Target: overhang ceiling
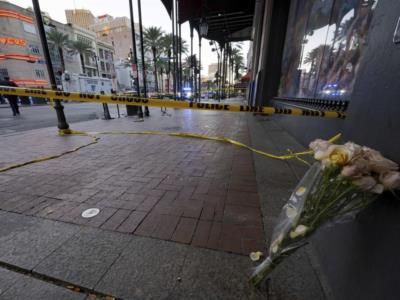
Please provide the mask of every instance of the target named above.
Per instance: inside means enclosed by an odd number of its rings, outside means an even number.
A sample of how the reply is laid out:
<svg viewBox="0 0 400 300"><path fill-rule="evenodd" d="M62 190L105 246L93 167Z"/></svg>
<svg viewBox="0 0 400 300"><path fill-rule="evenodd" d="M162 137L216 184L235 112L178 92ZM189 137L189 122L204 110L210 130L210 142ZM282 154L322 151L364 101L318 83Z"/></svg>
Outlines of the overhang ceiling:
<svg viewBox="0 0 400 300"><path fill-rule="evenodd" d="M255 0L243 0L239 1L225 0L179 0L179 24L188 21L197 31L201 18L208 24L208 33L205 38L218 41L221 44L228 41L236 41L249 40L251 37L251 29L253 22ZM172 10L173 0L161 0L170 15Z"/></svg>

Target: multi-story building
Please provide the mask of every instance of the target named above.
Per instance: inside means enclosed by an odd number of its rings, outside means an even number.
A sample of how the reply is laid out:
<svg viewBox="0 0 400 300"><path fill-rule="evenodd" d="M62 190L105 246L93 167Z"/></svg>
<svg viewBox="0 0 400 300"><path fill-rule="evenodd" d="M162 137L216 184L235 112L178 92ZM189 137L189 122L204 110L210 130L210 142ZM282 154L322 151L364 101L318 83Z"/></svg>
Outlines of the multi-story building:
<svg viewBox="0 0 400 300"><path fill-rule="evenodd" d="M218 71L218 63L211 63L213 64L208 65L208 77L207 75L208 80L210 80L214 81L215 79L215 75Z"/></svg>
<svg viewBox="0 0 400 300"><path fill-rule="evenodd" d="M0 20L0 77L9 77L19 85L32 87L39 86L49 87L50 84L39 36L33 13L31 9L25 9L8 2L0 1L0 7L1 11ZM71 24L63 24L51 19L48 14L44 14L45 29L46 33L55 30L67 35L71 41L81 40L87 43L91 49L83 54L86 76L97 76L107 78L115 78L114 61L114 50L112 45L106 42L97 40L96 35L93 31ZM48 38L49 49L54 72L56 74L60 74L60 72L67 71L72 74L81 74L83 73L80 55L66 48L63 52L63 56L65 67L65 71L62 67L60 54L56 46Z"/></svg>
<svg viewBox="0 0 400 300"><path fill-rule="evenodd" d="M90 28L95 22L95 18L93 14L92 14L90 10L82 9L74 9L72 10L65 10L66 20L67 18L67 23L76 25L86 29L90 29Z"/></svg>
<svg viewBox="0 0 400 300"><path fill-rule="evenodd" d="M113 45L115 50L115 56L122 59L127 58L129 53L130 49L132 49L132 39L130 19L126 17L117 17L115 18L109 15L104 15L97 17L96 22L91 26L91 30L95 32L99 40L109 43ZM138 32L138 25L135 25L136 32Z"/></svg>
<svg viewBox="0 0 400 300"><path fill-rule="evenodd" d="M49 38L48 40L49 50L54 71L55 75L61 72L67 71L72 74L73 73L81 73L81 68L79 58L80 57L67 49L63 49L63 55L65 70L63 70L61 60L60 54L57 48ZM68 24L64 24L56 21L49 18L46 22L45 27L46 34L54 30L55 30L64 34L67 35L70 40L72 40L73 34L73 29Z"/></svg>
<svg viewBox="0 0 400 300"><path fill-rule="evenodd" d="M112 52L113 54L113 46L103 42L97 42L95 33L92 31L78 26L73 24L68 24L72 29L72 41L80 41L86 43L90 48L82 54L83 62L81 62L81 68L80 73L83 73L83 66L85 69L85 74L91 77L95 76L112 78L113 68L109 67L108 72L105 66L104 52L108 53L107 54L107 60L110 65L109 59L113 59ZM100 59L100 48L103 58L104 59ZM103 70L101 68L102 62L104 66Z"/></svg>
<svg viewBox="0 0 400 300"><path fill-rule="evenodd" d="M98 52L99 61L98 62L101 73L109 75L108 70L113 70L112 72L118 73L117 77L119 82L118 86L124 89L128 89L132 88L132 79L136 77L136 72L133 71L132 67L127 65L126 61L132 50L132 37L130 19L126 17L114 17L107 14L99 16L93 20L91 19L92 13L86 15L87 20L85 24L90 23L90 32L87 30L86 35L91 35L91 38L96 38L99 44L104 43L110 45L114 48L114 53L107 55L113 57L114 62L111 66L109 59L106 58L107 53L104 53L104 59L101 58L101 52ZM146 81L149 92L150 91L154 90L155 83L154 74L150 71L146 71ZM78 19L69 18L66 11L67 20L72 23L72 26L83 24L82 18ZM139 62L139 69L141 65L140 60L141 54L139 44L138 42L136 46ZM145 52L145 61L151 61L152 57L151 52ZM142 74L140 71L139 78L139 83L142 88L143 86L143 81ZM139 25L135 23L135 31L139 33ZM136 40L139 41L139 35L136 33ZM126 78L126 74L129 74L129 79ZM88 61L91 59L88 56ZM92 36L94 32L95 37ZM110 69L107 68L109 64Z"/></svg>
<svg viewBox="0 0 400 300"><path fill-rule="evenodd" d="M0 16L0 77L9 77L19 85L24 86L49 86L48 73L47 75L46 64L43 58L43 51L39 39L38 32L32 12L10 3L2 1L0 1L0 8L2 12Z"/></svg>

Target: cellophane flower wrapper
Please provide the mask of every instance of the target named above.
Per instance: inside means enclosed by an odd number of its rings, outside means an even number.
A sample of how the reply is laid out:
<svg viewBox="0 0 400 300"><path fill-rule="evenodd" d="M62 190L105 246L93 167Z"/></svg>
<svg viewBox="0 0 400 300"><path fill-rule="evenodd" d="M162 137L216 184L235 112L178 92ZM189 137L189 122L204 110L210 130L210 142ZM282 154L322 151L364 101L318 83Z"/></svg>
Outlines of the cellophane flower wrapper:
<svg viewBox="0 0 400 300"><path fill-rule="evenodd" d="M283 208L273 232L267 258L255 269L249 281L256 286L269 276L276 266L288 256L307 243L308 238L320 227L328 222L333 223L348 220L366 207L384 191L394 191L400 189L400 174L398 164L384 157L376 150L350 142L340 145L334 144L330 141L318 139L309 144L316 162L312 165L300 182Z"/></svg>
<svg viewBox="0 0 400 300"><path fill-rule="evenodd" d="M363 191L346 179L340 176L340 169L335 167L323 168L321 164L318 162L313 164L301 180L287 202L283 207L273 231L267 257L262 263L255 268L250 280L253 285L258 286L276 267L281 262L288 256L306 244L309 237L315 232L318 227L327 222L337 222L346 220L353 216L376 198L376 195Z"/></svg>

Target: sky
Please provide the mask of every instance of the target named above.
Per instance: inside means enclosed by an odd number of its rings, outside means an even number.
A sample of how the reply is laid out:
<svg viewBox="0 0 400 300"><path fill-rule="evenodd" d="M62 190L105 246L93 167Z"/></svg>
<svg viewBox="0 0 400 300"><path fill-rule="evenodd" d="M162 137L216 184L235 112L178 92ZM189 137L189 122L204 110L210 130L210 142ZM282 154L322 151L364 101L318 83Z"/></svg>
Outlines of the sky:
<svg viewBox="0 0 400 300"><path fill-rule="evenodd" d="M83 8L91 10L95 16L107 14L117 17L124 16L129 17L129 4L128 0L62 0L40 0L41 10L49 13L52 19L65 23L66 21L64 10L66 9ZM172 25L168 13L160 0L141 0L142 10L142 19L144 27L155 26L160 27L169 34L172 30ZM205 76L208 71L208 65L217 62L217 54L212 52L208 40L202 39L202 71ZM187 42L190 48L190 29L187 21L182 27L182 36ZM30 0L7 0L10 2L25 8L33 5ZM193 43L194 53L198 53L198 38L195 31ZM246 59L249 43L245 41L242 46L242 51L245 61ZM133 0L134 9L135 13L134 18L136 23L138 22L137 7L137 1Z"/></svg>

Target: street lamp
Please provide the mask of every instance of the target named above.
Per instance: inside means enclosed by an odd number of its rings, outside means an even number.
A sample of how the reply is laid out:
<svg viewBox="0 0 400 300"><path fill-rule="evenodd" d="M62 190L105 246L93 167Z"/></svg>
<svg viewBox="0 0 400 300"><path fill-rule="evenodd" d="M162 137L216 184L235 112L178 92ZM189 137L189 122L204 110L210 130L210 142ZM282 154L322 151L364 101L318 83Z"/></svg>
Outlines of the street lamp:
<svg viewBox="0 0 400 300"><path fill-rule="evenodd" d="M200 22L199 26L200 36L203 37L207 36L208 30L208 25L205 20L201 19Z"/></svg>
<svg viewBox="0 0 400 300"><path fill-rule="evenodd" d="M137 57L136 38L135 28L134 24L134 20L133 5L132 0L129 0L130 23L131 24L132 46L128 55L128 59L132 66L132 72L134 72L133 68L135 65L136 69L136 74L137 80L136 84L137 92L137 96L140 97L140 92L139 73ZM126 109L128 117L129 116L138 115L139 119L142 120L143 118L143 111L141 106L128 106L127 104Z"/></svg>
<svg viewBox="0 0 400 300"><path fill-rule="evenodd" d="M33 4L34 12L38 28L39 34L40 39L43 50L50 81L53 90L57 90L57 86L52 64L51 60L47 41L41 12L40 7L38 0L32 0ZM69 128L64 112L64 108L59 99L54 99L54 108L56 111L58 123L58 128L61 130L68 130Z"/></svg>

